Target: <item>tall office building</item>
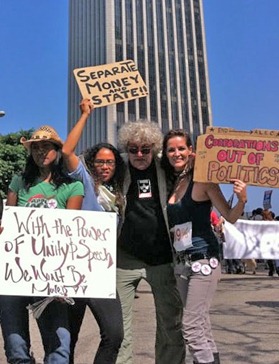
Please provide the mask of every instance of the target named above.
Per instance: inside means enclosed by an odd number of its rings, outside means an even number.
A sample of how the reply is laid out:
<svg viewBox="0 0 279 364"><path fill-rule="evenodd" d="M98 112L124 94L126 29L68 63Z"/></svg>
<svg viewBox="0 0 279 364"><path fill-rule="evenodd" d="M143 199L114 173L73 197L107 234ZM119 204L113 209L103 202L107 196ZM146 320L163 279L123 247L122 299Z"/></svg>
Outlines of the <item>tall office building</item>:
<svg viewBox="0 0 279 364"><path fill-rule="evenodd" d="M149 96L130 101L96 109L94 115L88 123L79 147L80 151L100 141L108 141L116 145L117 130L125 122L138 119L146 119L158 122L164 132L172 128L183 128L190 132L193 138L204 132L206 127L212 123L207 59L202 0L70 0L69 59L69 77L68 128L71 129L79 116L78 106L81 96L72 72L74 68L86 67L132 59L135 63L149 90Z"/></svg>

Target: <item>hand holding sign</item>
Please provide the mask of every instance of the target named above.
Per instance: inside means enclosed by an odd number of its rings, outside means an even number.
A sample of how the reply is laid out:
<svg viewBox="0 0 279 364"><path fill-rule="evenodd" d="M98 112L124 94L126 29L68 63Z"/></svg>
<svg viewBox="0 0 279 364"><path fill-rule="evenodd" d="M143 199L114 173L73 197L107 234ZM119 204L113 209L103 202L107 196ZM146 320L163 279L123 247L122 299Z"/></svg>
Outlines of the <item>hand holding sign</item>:
<svg viewBox="0 0 279 364"><path fill-rule="evenodd" d="M94 106L90 100L88 99L83 99L80 103L80 108L81 114L85 114L89 116L92 111L93 111L94 107Z"/></svg>
<svg viewBox="0 0 279 364"><path fill-rule="evenodd" d="M128 101L137 98L148 96L147 88L138 71L137 68L132 60L128 60L119 62L91 67L78 68L73 71L81 93L84 99L90 99L96 108L112 104Z"/></svg>

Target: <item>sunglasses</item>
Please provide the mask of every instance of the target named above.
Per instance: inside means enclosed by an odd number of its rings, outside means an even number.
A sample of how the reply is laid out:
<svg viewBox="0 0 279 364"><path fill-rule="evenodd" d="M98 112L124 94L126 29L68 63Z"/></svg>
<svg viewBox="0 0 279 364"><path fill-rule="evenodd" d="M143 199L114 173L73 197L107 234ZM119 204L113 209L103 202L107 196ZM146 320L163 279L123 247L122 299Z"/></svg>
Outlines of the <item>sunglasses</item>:
<svg viewBox="0 0 279 364"><path fill-rule="evenodd" d="M150 153L152 148L150 147L141 147L143 148L137 147L129 147L128 150L128 152L135 155L139 153L137 152L141 152L141 154L146 155Z"/></svg>
<svg viewBox="0 0 279 364"><path fill-rule="evenodd" d="M97 159L94 161L94 165L98 167L101 166L101 167L105 165L106 163L106 165L111 167L115 165L115 160L107 160Z"/></svg>

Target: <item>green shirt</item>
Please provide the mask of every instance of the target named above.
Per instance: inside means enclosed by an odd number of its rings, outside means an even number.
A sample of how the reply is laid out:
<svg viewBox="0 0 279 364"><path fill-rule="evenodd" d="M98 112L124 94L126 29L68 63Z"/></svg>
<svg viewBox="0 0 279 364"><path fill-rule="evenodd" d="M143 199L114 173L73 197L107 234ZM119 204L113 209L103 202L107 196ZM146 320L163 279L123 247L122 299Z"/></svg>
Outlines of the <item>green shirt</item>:
<svg viewBox="0 0 279 364"><path fill-rule="evenodd" d="M18 199L17 202L17 206L26 207L54 208L65 209L67 202L70 197L77 196L84 196L84 191L83 184L79 181L74 181L68 184L64 183L58 188L53 184L46 182L39 182L35 185L31 187L27 190L25 189L23 180L21 176L15 175L12 180L9 186L10 190L17 194Z"/></svg>

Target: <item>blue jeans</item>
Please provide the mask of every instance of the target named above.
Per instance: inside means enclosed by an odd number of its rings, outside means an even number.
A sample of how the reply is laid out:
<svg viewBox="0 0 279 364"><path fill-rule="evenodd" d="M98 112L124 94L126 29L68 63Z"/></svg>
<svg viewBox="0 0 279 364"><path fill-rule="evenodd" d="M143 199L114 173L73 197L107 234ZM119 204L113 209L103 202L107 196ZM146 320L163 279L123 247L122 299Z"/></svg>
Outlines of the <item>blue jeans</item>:
<svg viewBox="0 0 279 364"><path fill-rule="evenodd" d="M118 293L116 299L88 298L75 298L75 305L69 306L71 334L71 345L70 364L74 364L74 351L80 329L85 312L86 306L88 306L95 318L99 326L100 330L101 339L93 364L112 364L116 362L118 352L122 342L124 334L123 331L123 324L121 306Z"/></svg>
<svg viewBox="0 0 279 364"><path fill-rule="evenodd" d="M30 353L29 315L29 312L26 307L37 299L33 297L13 296L0 296L1 322L2 331L4 342L4 347L7 360L10 364L31 364L32 360ZM41 335L45 353L44 364L69 364L70 342L70 335L68 323L68 310L67 305L58 301L52 301L44 310L37 322Z"/></svg>

